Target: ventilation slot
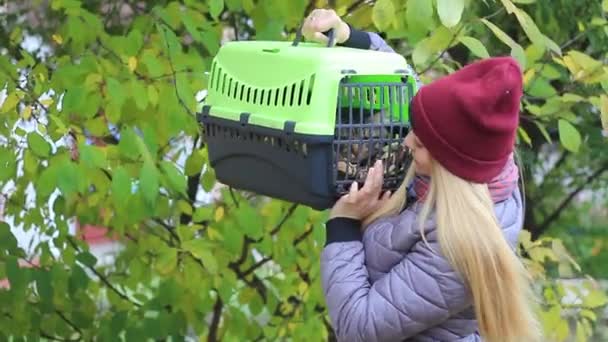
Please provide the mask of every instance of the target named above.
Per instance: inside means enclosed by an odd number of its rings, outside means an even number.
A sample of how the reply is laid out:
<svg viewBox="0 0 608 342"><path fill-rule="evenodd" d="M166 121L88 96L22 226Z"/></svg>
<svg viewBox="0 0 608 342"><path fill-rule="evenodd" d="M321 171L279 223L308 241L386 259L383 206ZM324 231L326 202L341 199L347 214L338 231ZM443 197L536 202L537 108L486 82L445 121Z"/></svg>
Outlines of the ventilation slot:
<svg viewBox="0 0 608 342"><path fill-rule="evenodd" d="M223 76L221 91L222 95L223 94L225 93L225 89L226 83L227 74L224 73Z"/></svg>
<svg viewBox="0 0 608 342"><path fill-rule="evenodd" d="M314 87L315 78L315 74L313 74L310 79L310 83L308 84L307 91L307 97L306 104L309 105L310 105L312 99L312 95Z"/></svg>
<svg viewBox="0 0 608 342"><path fill-rule="evenodd" d="M294 98L296 95L296 83L294 83L291 88L290 97L289 105L292 106L294 106Z"/></svg>
<svg viewBox="0 0 608 342"><path fill-rule="evenodd" d="M236 99L237 97L238 85L238 81L235 81L234 83L234 87L232 91L232 95L231 97Z"/></svg>
<svg viewBox="0 0 608 342"><path fill-rule="evenodd" d="M298 97L297 102L298 106L301 106L302 104L302 97L304 89L305 84L305 80L303 80L300 82L300 86L298 90Z"/></svg>
<svg viewBox="0 0 608 342"><path fill-rule="evenodd" d="M215 78L215 83L213 86L213 88L217 91L219 91L220 86L220 82L222 74L222 70L221 67L218 66L217 70L217 74Z"/></svg>
<svg viewBox="0 0 608 342"><path fill-rule="evenodd" d="M214 82L216 78L217 78L216 73L217 62L213 62L211 75L209 83L211 86L211 88L213 88Z"/></svg>

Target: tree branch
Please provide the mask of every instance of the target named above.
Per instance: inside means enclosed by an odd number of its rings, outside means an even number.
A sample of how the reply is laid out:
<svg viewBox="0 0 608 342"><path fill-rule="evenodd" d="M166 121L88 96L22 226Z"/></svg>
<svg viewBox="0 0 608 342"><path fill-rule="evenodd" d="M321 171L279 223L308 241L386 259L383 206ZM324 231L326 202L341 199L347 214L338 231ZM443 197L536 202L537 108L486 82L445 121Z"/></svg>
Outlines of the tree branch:
<svg viewBox="0 0 608 342"><path fill-rule="evenodd" d="M187 181L187 193L190 203L194 203L196 200L196 196L198 192L202 169L200 171L191 176L188 176ZM185 225L192 221L192 215L187 214L183 213L180 217L180 224ZM192 146L193 154L198 148L199 140L201 139L201 135L196 135ZM173 79L175 84L175 77L174 79ZM177 87L176 90L177 93Z"/></svg>
<svg viewBox="0 0 608 342"><path fill-rule="evenodd" d="M174 88L176 96L180 104L191 116L195 116L191 109L189 108L179 94L176 77L176 73L171 55L171 52L169 42L167 38L166 31L163 30L163 35L165 43L167 50L167 56L172 76L172 81ZM163 21L163 25L168 26L164 23Z"/></svg>
<svg viewBox="0 0 608 342"><path fill-rule="evenodd" d="M239 202L237 200L232 187L229 187L229 192L231 196L232 200L235 205L235 206L238 210L239 206Z"/></svg>
<svg viewBox="0 0 608 342"><path fill-rule="evenodd" d="M282 226L294 212L298 205L298 204L295 203L291 205L287 211L286 215L283 218L277 225L274 229L270 231L271 235L274 235L278 233Z"/></svg>
<svg viewBox="0 0 608 342"><path fill-rule="evenodd" d="M61 311L57 310L54 311L62 318L62 320L65 322L71 327L79 334L77 338L74 340L80 340L82 337L82 332L78 326L77 326L66 317Z"/></svg>
<svg viewBox="0 0 608 342"><path fill-rule="evenodd" d="M122 299L138 307L143 305L132 300L127 296L112 285L106 277L101 274L98 270L91 266L82 264L85 266L99 278L108 288ZM67 236L67 240L70 245L77 253L82 252L78 246L71 236Z"/></svg>
<svg viewBox="0 0 608 342"><path fill-rule="evenodd" d="M221 298L217 292L216 292L218 296L213 309L213 315L211 324L209 330L208 341L213 342L217 341L217 334L223 308L223 302Z"/></svg>
<svg viewBox="0 0 608 342"><path fill-rule="evenodd" d="M306 231L301 235L295 239L294 240L294 245L297 245L306 239L306 237L310 235L312 233L313 229L312 227Z"/></svg>
<svg viewBox="0 0 608 342"><path fill-rule="evenodd" d="M581 191L598 177L604 172L608 170L608 163L605 164L588 177L585 181L581 184L564 199L553 213L548 216L538 227L537 229L532 232L532 239L538 238L549 226L552 223L557 219L558 219L562 212L570 203Z"/></svg>
<svg viewBox="0 0 608 342"><path fill-rule="evenodd" d="M355 11L367 1L368 2L370 2L366 0L358 0L353 3L347 8L345 13L343 17L347 16L351 14ZM376 1L371 1L370 4L375 2Z"/></svg>
<svg viewBox="0 0 608 342"><path fill-rule="evenodd" d="M272 257L265 257L256 263L246 270L241 273L243 275L241 276L246 276L253 272L260 267L271 260L272 260Z"/></svg>
<svg viewBox="0 0 608 342"><path fill-rule="evenodd" d="M451 46L456 40L458 36L465 26L463 23L454 34L442 52L432 61L430 65L429 65L419 73L420 75L424 74L434 67L434 66L443 56Z"/></svg>

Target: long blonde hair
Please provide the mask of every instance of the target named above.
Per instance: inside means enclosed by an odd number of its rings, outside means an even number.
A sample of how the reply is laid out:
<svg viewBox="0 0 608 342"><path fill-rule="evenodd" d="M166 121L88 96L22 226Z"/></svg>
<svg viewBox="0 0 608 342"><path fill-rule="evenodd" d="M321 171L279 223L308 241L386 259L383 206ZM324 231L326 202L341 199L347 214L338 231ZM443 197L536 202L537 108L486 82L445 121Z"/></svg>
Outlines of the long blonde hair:
<svg viewBox="0 0 608 342"><path fill-rule="evenodd" d="M528 272L504 237L500 226L494 213L494 207L487 184L472 183L457 177L436 162L432 162L430 186L419 219L419 227L424 237L423 225L433 208L435 210L438 239L442 253L464 280L472 296L475 311L482 337L488 342L525 342L540 341L542 337L541 329L534 312L535 300ZM397 214L404 208L407 188L414 178L414 164L408 171L404 181L396 192L382 208L363 223L367 225L379 218Z"/></svg>

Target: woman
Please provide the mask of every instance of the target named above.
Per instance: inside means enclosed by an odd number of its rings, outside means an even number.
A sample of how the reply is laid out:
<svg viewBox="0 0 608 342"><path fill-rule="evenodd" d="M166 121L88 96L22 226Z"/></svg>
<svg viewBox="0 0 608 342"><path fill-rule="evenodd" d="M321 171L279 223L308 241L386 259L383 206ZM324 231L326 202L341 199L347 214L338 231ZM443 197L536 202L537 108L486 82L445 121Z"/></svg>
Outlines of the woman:
<svg viewBox="0 0 608 342"><path fill-rule="evenodd" d="M363 187L359 190L356 183L332 208L328 222L326 243L321 258L322 283L330 317L339 341L540 341L541 332L532 308L532 294L527 273L514 251L523 222L522 201L518 186L518 169L513 160L522 84L521 70L512 58L500 57L479 61L421 88L412 101L412 130L403 141L412 154L414 161L402 185L393 195L381 193L383 165L379 161L369 172ZM326 42L325 31L335 28L337 44L353 47L392 51L378 35L354 30L346 24L332 10L314 10L303 25L303 35L310 40ZM413 203L405 203L409 188L416 199Z"/></svg>

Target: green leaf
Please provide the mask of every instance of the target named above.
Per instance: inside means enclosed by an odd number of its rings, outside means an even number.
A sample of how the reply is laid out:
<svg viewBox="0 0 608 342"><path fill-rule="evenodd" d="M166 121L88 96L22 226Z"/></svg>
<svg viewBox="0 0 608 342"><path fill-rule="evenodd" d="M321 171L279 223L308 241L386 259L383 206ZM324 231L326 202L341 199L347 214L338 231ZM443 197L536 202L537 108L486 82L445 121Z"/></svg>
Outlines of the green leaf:
<svg viewBox="0 0 608 342"><path fill-rule="evenodd" d="M140 151L138 145L138 138L135 133L131 128L123 128L121 131L121 138L118 145L119 152L125 157L129 159L133 160L137 159L140 155Z"/></svg>
<svg viewBox="0 0 608 342"><path fill-rule="evenodd" d="M62 111L64 111L68 114L82 115L85 107L87 98L84 86L74 86L73 88L69 88L66 92L63 98L62 105Z"/></svg>
<svg viewBox="0 0 608 342"><path fill-rule="evenodd" d="M106 168L106 158L104 154L99 147L93 146L83 143L81 143L79 147L80 161L84 163L87 167L92 168Z"/></svg>
<svg viewBox="0 0 608 342"><path fill-rule="evenodd" d="M162 64L160 60L155 56L153 52L146 50L142 55L141 61L146 67L148 71L150 77L157 77L163 74L164 69Z"/></svg>
<svg viewBox="0 0 608 342"><path fill-rule="evenodd" d="M5 263L7 277L10 283L11 289L15 293L19 293L23 291L29 279L29 272L25 269L18 267L17 259L13 257L8 257Z"/></svg>
<svg viewBox="0 0 608 342"><path fill-rule="evenodd" d="M137 108L141 110L142 110L146 109L148 102L147 91L142 82L133 79L131 83L131 93L135 102Z"/></svg>
<svg viewBox="0 0 608 342"><path fill-rule="evenodd" d="M198 174L202 171L205 160L204 156L202 152L198 150L194 150L191 154L186 161L185 170L185 174L188 176L192 176Z"/></svg>
<svg viewBox="0 0 608 342"><path fill-rule="evenodd" d="M112 173L112 183L111 187L112 197L114 203L114 207L120 209L124 209L126 206L129 198L131 194L131 183L130 178L125 168L120 166Z"/></svg>
<svg viewBox="0 0 608 342"><path fill-rule="evenodd" d="M549 80L554 80L560 78L561 76L560 72L553 66L551 65L545 65L542 69L541 74L542 76Z"/></svg>
<svg viewBox="0 0 608 342"><path fill-rule="evenodd" d="M593 322L594 322L597 320L597 316L592 310L588 309L582 309L581 312L581 316L586 318Z"/></svg>
<svg viewBox="0 0 608 342"><path fill-rule="evenodd" d="M503 31L495 25L486 19L482 17L481 21L493 32L495 36L505 44L511 48L511 54L519 63L522 69L525 70L526 68L526 59L525 52L522 47L518 44L510 37Z"/></svg>
<svg viewBox="0 0 608 342"><path fill-rule="evenodd" d="M547 142L551 144L552 140L549 135L544 124L536 120L534 120L534 122Z"/></svg>
<svg viewBox="0 0 608 342"><path fill-rule="evenodd" d="M201 33L201 40L203 44L211 56L212 55L216 55L220 47L220 39L218 35L215 31L205 31Z"/></svg>
<svg viewBox="0 0 608 342"><path fill-rule="evenodd" d="M161 168L165 175L171 188L178 193L183 194L181 195L186 195L186 189L187 185L185 176L178 170L174 164L166 161L161 161Z"/></svg>
<svg viewBox="0 0 608 342"><path fill-rule="evenodd" d="M208 220L208 221L212 220L213 214L213 208L209 206L201 206L196 209L193 216L193 222L200 222L204 220Z"/></svg>
<svg viewBox="0 0 608 342"><path fill-rule="evenodd" d="M15 155L13 150L9 148L5 148L4 146L0 146L0 168L3 172L0 172L0 181L5 181L13 178L16 174L16 160Z"/></svg>
<svg viewBox="0 0 608 342"><path fill-rule="evenodd" d="M518 126L518 131L520 135L524 141L524 142L530 146L532 145L531 139L528 134L523 128L519 127Z"/></svg>
<svg viewBox="0 0 608 342"><path fill-rule="evenodd" d="M604 12L608 12L608 0L603 0L602 4L602 8Z"/></svg>
<svg viewBox="0 0 608 342"><path fill-rule="evenodd" d="M31 177L31 176L35 175L36 171L37 171L38 161L36 157L32 154L30 150L26 150L24 153L23 159L24 163L24 170L26 174L27 175Z"/></svg>
<svg viewBox="0 0 608 342"><path fill-rule="evenodd" d="M378 0L374 5L372 12L372 21L379 31L387 31L394 23L396 19L395 14L396 10L392 0Z"/></svg>
<svg viewBox="0 0 608 342"><path fill-rule="evenodd" d="M208 168L203 174L202 179L202 186L205 191L209 192L212 188L216 181L215 174L215 173L212 168Z"/></svg>
<svg viewBox="0 0 608 342"><path fill-rule="evenodd" d="M608 304L608 295L606 295L603 291L599 290L593 290L584 298L583 302L583 306L591 308L598 308Z"/></svg>
<svg viewBox="0 0 608 342"><path fill-rule="evenodd" d="M119 110L126 99L127 94L122 84L114 78L108 77L106 81L108 97L113 104L117 106Z"/></svg>
<svg viewBox="0 0 608 342"><path fill-rule="evenodd" d="M557 95L557 92L553 86L549 82L549 81L543 78L535 78L531 83L527 92L530 95L534 97L544 98L548 98Z"/></svg>
<svg viewBox="0 0 608 342"><path fill-rule="evenodd" d="M156 88L151 84L147 86L147 93L148 99L150 103L152 106L156 106L158 103L158 92Z"/></svg>
<svg viewBox="0 0 608 342"><path fill-rule="evenodd" d="M459 38L459 41L467 47L472 53L478 57L483 58L487 58L490 56L484 45L477 39L472 37L465 36Z"/></svg>
<svg viewBox="0 0 608 342"><path fill-rule="evenodd" d="M464 8L464 0L437 0L437 9L439 17L443 25L449 28L456 26L460 22Z"/></svg>
<svg viewBox="0 0 608 342"><path fill-rule="evenodd" d="M83 264L84 265L89 267L93 267L97 264L97 259L94 255L87 251L82 251L76 256L76 260Z"/></svg>
<svg viewBox="0 0 608 342"><path fill-rule="evenodd" d="M68 287L71 294L75 294L78 290L82 289L86 289L89 282L90 278L84 270L79 266L79 265L75 264L71 266L71 275L69 281Z"/></svg>
<svg viewBox="0 0 608 342"><path fill-rule="evenodd" d="M19 102L19 98L17 94L13 92L8 95L4 101L4 102L0 108L0 113L7 113L12 110L16 108L17 103Z"/></svg>
<svg viewBox="0 0 608 342"><path fill-rule="evenodd" d="M407 3L406 13L406 17L408 25L409 31L414 32L414 34L422 36L426 34L429 31L430 27L433 23L433 8L432 1L426 0L409 0Z"/></svg>
<svg viewBox="0 0 608 342"><path fill-rule="evenodd" d="M565 120L561 119L558 122L558 128L560 140L561 144L568 150L575 153L579 150L581 143L581 136L577 129L569 122Z"/></svg>
<svg viewBox="0 0 608 342"><path fill-rule="evenodd" d="M168 274L174 270L177 265L177 249L169 247L162 249L158 258L156 262L156 268L158 272L164 275Z"/></svg>
<svg viewBox="0 0 608 342"><path fill-rule="evenodd" d="M18 242L13 234L9 225L4 222L0 222L0 251L7 251L11 254L15 254L18 248Z"/></svg>
<svg viewBox="0 0 608 342"><path fill-rule="evenodd" d="M603 130L608 133L608 96L606 95L601 95L600 98L600 117Z"/></svg>
<svg viewBox="0 0 608 342"><path fill-rule="evenodd" d="M547 37L542 34L536 25L533 20L524 10L517 8L514 12L518 20L524 31L530 40L536 45L540 46L544 46L552 50L556 53L561 55L561 50L557 44Z"/></svg>
<svg viewBox="0 0 608 342"><path fill-rule="evenodd" d="M154 204L159 194L159 176L158 171L152 163L148 162L144 162L143 166L140 172L140 179L139 188L142 194L145 201L150 205Z"/></svg>
<svg viewBox="0 0 608 342"><path fill-rule="evenodd" d="M216 274L218 270L218 265L216 259L211 252L211 244L201 239L195 239L183 243L182 247L193 255L197 258L201 260L206 269L212 274Z"/></svg>
<svg viewBox="0 0 608 342"><path fill-rule="evenodd" d="M37 132L33 132L27 135L28 144L31 150L38 156L42 158L47 158L51 151L51 147L49 143L41 136Z"/></svg>
<svg viewBox="0 0 608 342"><path fill-rule="evenodd" d="M216 18L221 14L224 8L224 0L209 0L209 12L211 16L215 19Z"/></svg>

